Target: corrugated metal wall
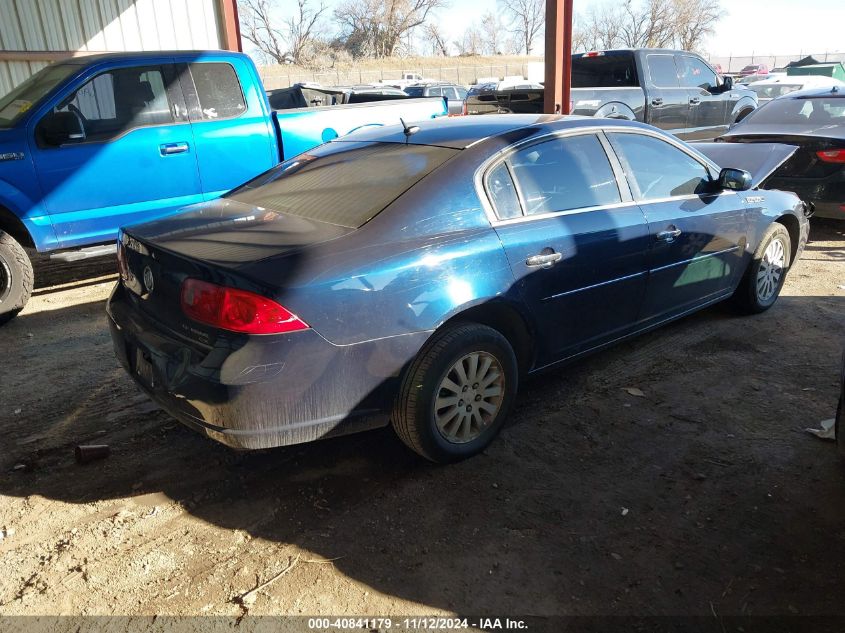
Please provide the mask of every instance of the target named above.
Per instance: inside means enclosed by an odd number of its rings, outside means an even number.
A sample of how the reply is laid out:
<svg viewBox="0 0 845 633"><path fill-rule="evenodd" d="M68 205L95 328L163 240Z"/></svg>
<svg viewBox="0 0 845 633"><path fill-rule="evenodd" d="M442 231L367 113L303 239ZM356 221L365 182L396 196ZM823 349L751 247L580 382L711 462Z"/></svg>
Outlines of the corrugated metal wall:
<svg viewBox="0 0 845 633"><path fill-rule="evenodd" d="M192 49L216 49L221 47L220 18L216 0L0 0L0 96L49 63L44 61L2 61L2 51L89 51L93 52L139 50Z"/></svg>

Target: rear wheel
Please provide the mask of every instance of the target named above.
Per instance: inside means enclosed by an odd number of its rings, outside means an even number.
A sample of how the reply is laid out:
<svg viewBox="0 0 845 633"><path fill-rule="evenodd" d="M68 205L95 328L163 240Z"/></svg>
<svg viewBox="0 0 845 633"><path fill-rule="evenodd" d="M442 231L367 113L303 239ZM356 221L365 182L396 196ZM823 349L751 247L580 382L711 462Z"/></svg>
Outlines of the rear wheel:
<svg viewBox="0 0 845 633"><path fill-rule="evenodd" d="M32 292L33 280L33 271L31 263L25 251L18 242L7 233L0 230L0 326L13 318L21 311L28 301Z"/></svg>
<svg viewBox="0 0 845 633"><path fill-rule="evenodd" d="M763 312L771 307L776 301L784 283L791 259L791 241L787 229L779 223L773 223L764 234L744 275L732 299L735 305L744 312L751 314Z"/></svg>
<svg viewBox="0 0 845 633"><path fill-rule="evenodd" d="M500 431L516 393L518 375L517 362L509 342L497 331L481 324L461 324L449 327L435 334L412 363L404 376L392 417L393 426L401 440L417 453L434 462L445 463L464 459L483 451Z"/></svg>

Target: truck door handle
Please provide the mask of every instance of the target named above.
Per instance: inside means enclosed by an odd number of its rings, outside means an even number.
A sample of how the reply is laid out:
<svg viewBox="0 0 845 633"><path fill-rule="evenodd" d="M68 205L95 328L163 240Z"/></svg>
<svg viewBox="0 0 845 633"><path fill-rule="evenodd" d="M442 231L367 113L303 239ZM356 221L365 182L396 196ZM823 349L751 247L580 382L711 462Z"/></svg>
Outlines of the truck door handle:
<svg viewBox="0 0 845 633"><path fill-rule="evenodd" d="M550 248L546 248L539 254L528 257L525 262L526 266L531 267L549 268L562 259L562 254L554 251Z"/></svg>
<svg viewBox="0 0 845 633"><path fill-rule="evenodd" d="M654 106L662 106L664 102L663 98L658 97L651 99L651 104Z"/></svg>
<svg viewBox="0 0 845 633"><path fill-rule="evenodd" d="M162 156L166 156L176 154L187 152L189 149L189 144L186 142L176 142L174 143L166 143L160 145L160 152Z"/></svg>
<svg viewBox="0 0 845 633"><path fill-rule="evenodd" d="M691 97L689 101L690 105L698 105L701 101L700 97Z"/></svg>
<svg viewBox="0 0 845 633"><path fill-rule="evenodd" d="M666 230L656 233L656 238L661 241L669 243L673 242L677 237L681 235L682 231L673 225L666 229Z"/></svg>

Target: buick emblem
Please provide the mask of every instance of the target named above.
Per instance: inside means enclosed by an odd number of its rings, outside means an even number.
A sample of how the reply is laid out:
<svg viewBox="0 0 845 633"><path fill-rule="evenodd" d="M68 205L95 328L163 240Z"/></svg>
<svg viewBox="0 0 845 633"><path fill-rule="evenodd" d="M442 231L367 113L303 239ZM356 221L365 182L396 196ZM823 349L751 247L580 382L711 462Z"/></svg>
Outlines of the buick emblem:
<svg viewBox="0 0 845 633"><path fill-rule="evenodd" d="M143 275L143 279L144 285L148 293L152 293L154 289L155 283L153 273L150 267L148 266L144 268Z"/></svg>

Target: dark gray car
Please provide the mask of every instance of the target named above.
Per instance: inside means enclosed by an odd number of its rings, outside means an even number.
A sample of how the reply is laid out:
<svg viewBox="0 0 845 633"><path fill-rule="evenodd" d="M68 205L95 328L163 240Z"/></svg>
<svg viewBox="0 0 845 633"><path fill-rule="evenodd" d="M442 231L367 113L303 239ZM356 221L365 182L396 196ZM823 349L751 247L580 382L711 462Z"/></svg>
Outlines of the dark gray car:
<svg viewBox="0 0 845 633"><path fill-rule="evenodd" d="M467 95L467 89L462 85L443 83L427 83L425 84L416 84L404 88L404 92L411 97L428 97L441 96L446 98L448 102L448 115L458 115L464 113L464 105Z"/></svg>

